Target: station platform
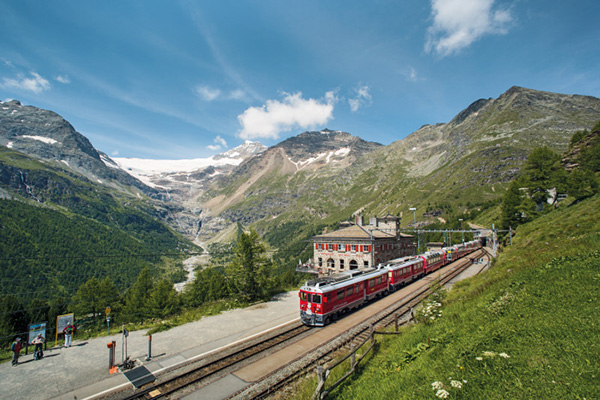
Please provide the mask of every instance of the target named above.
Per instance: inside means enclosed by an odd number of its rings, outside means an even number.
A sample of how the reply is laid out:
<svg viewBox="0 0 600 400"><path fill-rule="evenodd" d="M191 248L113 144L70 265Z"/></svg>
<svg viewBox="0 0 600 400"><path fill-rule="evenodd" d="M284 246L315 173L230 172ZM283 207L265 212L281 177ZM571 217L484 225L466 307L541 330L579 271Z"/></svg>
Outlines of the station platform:
<svg viewBox="0 0 600 400"><path fill-rule="evenodd" d="M58 347L50 348L54 343L53 337L49 342L44 359L33 361L32 346L27 356L22 349L19 365L13 367L9 361L0 365L0 398L5 399L27 398L31 400L54 399L69 400L98 399L117 389L129 389L129 393L133 393L134 385L122 372L109 374L107 344L112 341L116 342L115 362L120 364L123 356L123 345L122 334L108 336L80 341L75 335L71 348ZM269 329L298 319L298 303L297 290L278 295L268 302L255 305L245 309L235 309L161 332L152 335L152 358L147 362L148 338L146 330L130 331L127 340L127 356L137 361L136 365L143 365L153 374L158 376L179 364L204 355L222 347L247 338ZM239 381L237 385L228 385L222 389L216 388L224 398L236 392L235 388L245 383Z"/></svg>

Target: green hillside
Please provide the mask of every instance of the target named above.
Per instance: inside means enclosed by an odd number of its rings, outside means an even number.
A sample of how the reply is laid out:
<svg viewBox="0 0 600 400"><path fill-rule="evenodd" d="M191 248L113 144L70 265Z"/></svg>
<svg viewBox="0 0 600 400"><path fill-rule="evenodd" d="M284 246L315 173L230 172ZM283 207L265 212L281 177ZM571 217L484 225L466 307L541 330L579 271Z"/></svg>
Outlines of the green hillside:
<svg viewBox="0 0 600 400"><path fill-rule="evenodd" d="M600 313L600 221L600 196L596 195L577 204L565 205L518 228L511 247L506 247L487 272L456 284L441 303L442 316L432 321L420 319L420 323L405 328L402 335L384 341L375 353L353 378L334 392L331 398L348 399L392 398L397 399L459 398L468 399L586 399L600 398L600 324L597 317ZM301 397L305 397L317 384L312 382Z"/></svg>
<svg viewBox="0 0 600 400"><path fill-rule="evenodd" d="M53 307L52 315L71 309L71 298L82 284L95 277L100 281L106 278L122 293L134 283L143 268L148 267L154 276L181 280L184 276L181 262L186 252L196 251L196 247L157 218L155 207L146 199L90 181L86 178L61 167L56 163L38 161L23 154L6 148L0 148L0 295L3 305L0 315L0 336L13 332L17 325L21 330L33 317L47 319L48 308ZM21 315L24 309L32 315ZM10 319L25 318L21 322ZM45 309L42 316L35 316Z"/></svg>

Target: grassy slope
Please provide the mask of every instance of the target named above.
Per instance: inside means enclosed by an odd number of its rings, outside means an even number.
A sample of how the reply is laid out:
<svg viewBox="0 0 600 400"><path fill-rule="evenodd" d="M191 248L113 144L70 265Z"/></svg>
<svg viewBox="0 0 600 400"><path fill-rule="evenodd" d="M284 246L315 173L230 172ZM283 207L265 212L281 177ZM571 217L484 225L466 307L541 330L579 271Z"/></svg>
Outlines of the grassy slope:
<svg viewBox="0 0 600 400"><path fill-rule="evenodd" d="M488 399L522 398L565 399L600 398L600 325L598 321L600 292L600 219L597 211L600 207L600 195L579 204L562 208L519 228L512 247L505 249L488 272L457 284L444 301L442 317L430 324L421 323L406 328L404 334L392 339L386 338L385 342L354 378L333 393L333 397L343 399L371 399L375 398L418 399L437 398L431 383L439 381L449 393L449 398ZM461 390L451 386L451 379L462 383ZM504 352L509 358L500 357ZM315 386L310 384L309 393Z"/></svg>

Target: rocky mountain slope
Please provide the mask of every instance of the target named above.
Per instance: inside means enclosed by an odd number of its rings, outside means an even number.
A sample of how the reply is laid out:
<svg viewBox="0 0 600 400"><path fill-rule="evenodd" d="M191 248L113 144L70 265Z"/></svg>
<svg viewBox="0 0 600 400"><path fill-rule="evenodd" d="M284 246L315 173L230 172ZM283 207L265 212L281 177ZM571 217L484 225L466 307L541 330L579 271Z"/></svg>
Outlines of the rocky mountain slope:
<svg viewBox="0 0 600 400"><path fill-rule="evenodd" d="M174 160L160 160L129 158L116 158L112 159L119 167L154 189L165 193L165 198L176 203L183 203L189 199L201 195L210 186L217 176L230 174L233 169L244 161L264 151L267 147L258 142L247 141L241 145L225 152L211 157L205 158Z"/></svg>
<svg viewBox="0 0 600 400"><path fill-rule="evenodd" d="M71 124L54 112L31 106L23 106L17 99L7 102L0 102L0 146L15 150L40 160L44 160L55 164L63 168L82 175L91 180L120 189L136 190L151 196L158 194L155 190L145 185L122 170L106 155L96 150L86 137L77 132Z"/></svg>
<svg viewBox="0 0 600 400"><path fill-rule="evenodd" d="M99 152L67 122L52 112L24 106L15 101L0 104L0 148L20 151L72 174L84 176L91 182L118 189L126 195L141 194L148 209L175 229L191 237L200 236L202 240L228 240L237 224L253 224L276 248L286 247L285 241L297 243L324 228L361 212L367 215L401 214L416 206L420 215L433 208L463 212L502 195L506 186L518 173L529 152L536 147L548 146L560 153L565 150L574 131L589 129L600 120L600 99L586 96L558 94L514 87L495 99L478 99L447 123L424 126L412 134L387 146L365 141L348 133L326 129L318 132L305 132L266 149L258 143L248 143L210 159L167 161L120 159L112 160ZM7 173L14 184L18 184L18 170Z"/></svg>
<svg viewBox="0 0 600 400"><path fill-rule="evenodd" d="M209 237L232 222L254 223L262 233L283 231L292 223L307 227L306 234L317 226L331 225L358 212L374 215L401 214L416 206L421 214L435 207L465 211L502 195L505 187L519 172L530 151L536 147L548 146L558 152L565 151L573 132L592 127L600 118L600 99L586 96L557 94L518 87L513 87L496 99L480 99L471 104L448 123L424 126L412 134L387 146L371 144L344 154L345 146L332 131L325 131L329 136L325 146L312 141L316 138L324 139L323 133L309 132L287 140L242 164L198 201L204 208L205 234ZM214 230L211 221L219 221ZM346 140L355 140L347 133Z"/></svg>
<svg viewBox="0 0 600 400"><path fill-rule="evenodd" d="M339 173L355 163L359 159L383 145L377 143L369 142L345 132L326 130L316 132L306 132L288 139L245 161L228 176L222 176L215 186L203 196L194 200L205 209L202 235L213 235L234 221L249 224L266 218L273 219L289 211L289 207L296 207L299 199L304 198L315 199L305 209L306 216L317 215L322 204L325 208L330 207L324 203L336 202L335 181L345 181L345 177ZM315 185L319 179L330 180L329 184Z"/></svg>

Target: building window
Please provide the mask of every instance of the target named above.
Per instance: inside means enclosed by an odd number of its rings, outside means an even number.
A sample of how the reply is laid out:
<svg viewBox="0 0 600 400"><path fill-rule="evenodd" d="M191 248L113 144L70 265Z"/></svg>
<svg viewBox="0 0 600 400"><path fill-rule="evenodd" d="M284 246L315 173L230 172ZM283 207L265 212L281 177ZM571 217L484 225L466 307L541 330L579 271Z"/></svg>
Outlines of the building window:
<svg viewBox="0 0 600 400"><path fill-rule="evenodd" d="M328 250L331 251L333 250L333 244L329 243L331 244L328 244Z"/></svg>
<svg viewBox="0 0 600 400"><path fill-rule="evenodd" d="M330 259L327 260L327 267L331 269L333 269L335 266L334 260L330 258Z"/></svg>
<svg viewBox="0 0 600 400"><path fill-rule="evenodd" d="M356 260L351 260L349 264L350 268L350 270L353 270L358 269L358 264Z"/></svg>
<svg viewBox="0 0 600 400"><path fill-rule="evenodd" d="M351 245L351 250L354 252L358 251L357 250L357 245Z"/></svg>
<svg viewBox="0 0 600 400"><path fill-rule="evenodd" d="M368 267L369 266L369 262L368 261L364 261L364 267Z"/></svg>
<svg viewBox="0 0 600 400"><path fill-rule="evenodd" d="M343 270L345 268L344 261L342 258L340 261L340 270Z"/></svg>
<svg viewBox="0 0 600 400"><path fill-rule="evenodd" d="M318 260L318 266L321 267L322 267L322 258L319 257Z"/></svg>

